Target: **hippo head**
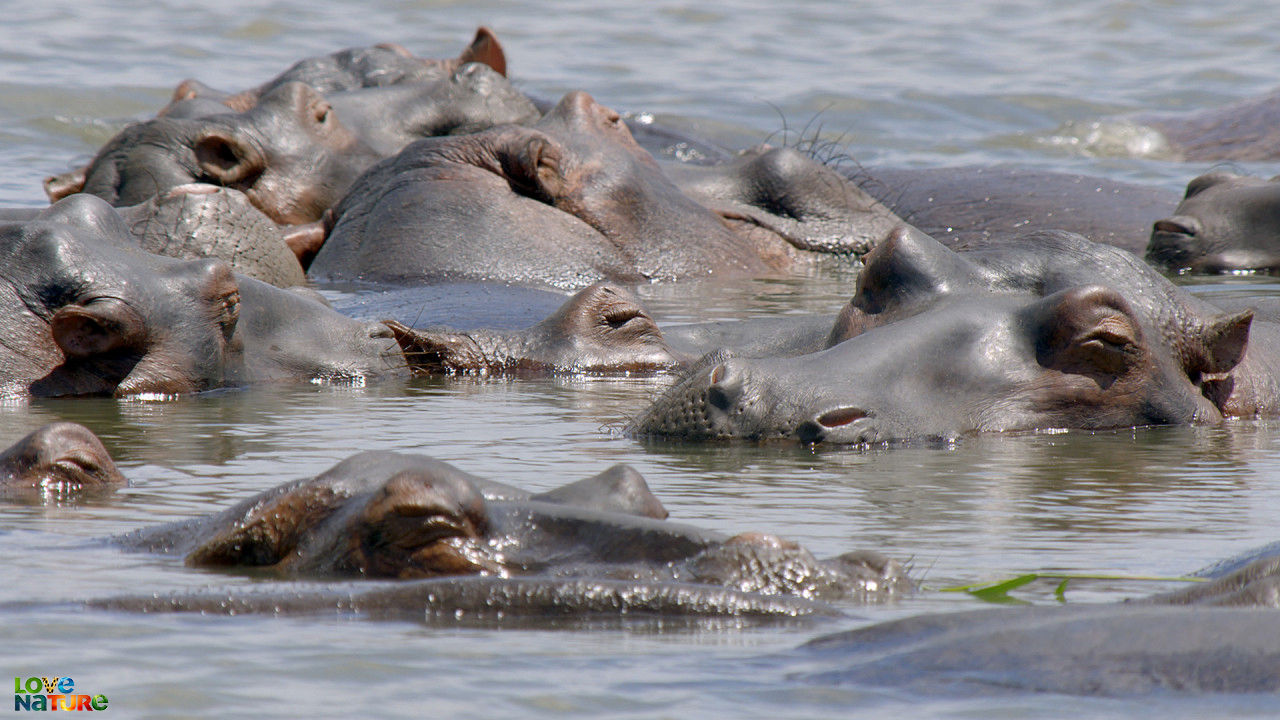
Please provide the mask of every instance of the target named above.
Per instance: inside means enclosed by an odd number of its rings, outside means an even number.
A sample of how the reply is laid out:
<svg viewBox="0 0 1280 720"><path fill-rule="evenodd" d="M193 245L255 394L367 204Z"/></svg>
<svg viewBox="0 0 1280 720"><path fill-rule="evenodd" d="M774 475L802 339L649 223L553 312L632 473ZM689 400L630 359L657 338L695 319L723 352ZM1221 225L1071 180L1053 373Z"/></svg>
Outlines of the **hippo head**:
<svg viewBox="0 0 1280 720"><path fill-rule="evenodd" d="M805 443L871 444L916 439L952 439L969 433L1057 428L1095 429L1218 420L1222 416L1177 366L1170 353L1117 291L1102 286L1081 286L1040 298L1017 294L963 293L940 296L926 311L866 331L824 351L787 359L745 360L718 353L704 358L682 381L631 422L629 433L706 440L721 438L788 438Z"/></svg>
<svg viewBox="0 0 1280 720"><path fill-rule="evenodd" d="M258 99L280 85L290 82L302 82L325 94L336 92L414 82L431 82L447 75L466 63L482 63L501 75L506 76L507 66L504 51L496 36L489 28L481 26L477 30L472 41L455 59L438 60L416 57L407 49L397 43L381 43L370 47L350 48L326 55L301 60L279 75L257 88L226 98L227 105L241 110L251 107ZM192 98L175 95L175 101Z"/></svg>
<svg viewBox="0 0 1280 720"><path fill-rule="evenodd" d="M69 422L54 422L34 431L0 454L0 497L41 500L62 498L73 493L94 492L112 490L127 483L96 435L82 425Z"/></svg>
<svg viewBox="0 0 1280 720"><path fill-rule="evenodd" d="M680 363L666 343L656 323L630 293L617 287L597 283L580 291L544 321L530 328L514 332L482 331L416 330L393 321L386 323L393 331L412 369L421 374L539 370L566 372L609 372L654 371L672 367Z"/></svg>
<svg viewBox="0 0 1280 720"><path fill-rule="evenodd" d="M1224 172L1213 172L1195 178L1188 184L1184 198L1170 217L1155 222L1145 256L1148 261L1171 271L1187 271L1205 273L1280 272L1280 177L1267 180Z"/></svg>
<svg viewBox="0 0 1280 720"><path fill-rule="evenodd" d="M329 103L313 89L301 83L285 83L266 94L245 112L196 117L161 117L129 126L105 145L85 170L46 180L46 190L53 201L80 190L103 198L114 205L135 205L170 188L193 182L204 182L239 189L261 211L279 224L299 224L318 220L323 212L341 197L356 176L379 158L338 120Z"/></svg>
<svg viewBox="0 0 1280 720"><path fill-rule="evenodd" d="M5 394L46 396L96 394L123 396L150 393L168 394L195 391L219 385L236 350L234 337L240 310L240 290L227 263L214 260L183 261L144 253L134 246L119 215L108 204L90 195L77 195L58 202L29 222L0 227L3 283L7 343L0 372L0 386Z"/></svg>
<svg viewBox="0 0 1280 720"><path fill-rule="evenodd" d="M372 475L354 482L340 478L347 467L363 462L357 457L314 479L285 486L268 498L229 511L229 519L187 555L186 563L193 566L264 566L289 574L330 574L404 578L503 572L482 538L488 526L486 501L466 475L444 463L426 461L375 479Z"/></svg>
<svg viewBox="0 0 1280 720"><path fill-rule="evenodd" d="M1229 373L1243 357L1252 321L1252 312L1225 313L1187 294L1145 263L1128 252L1066 232L1038 232L1007 240L991 250L956 253L919 230L905 226L895 229L866 258L853 295L838 316L827 342L828 347L875 327L923 312L941 299L962 292L991 292L1043 296L1091 282L1115 287L1132 300L1130 307L1162 346L1166 346L1191 383L1200 384L1204 379Z"/></svg>

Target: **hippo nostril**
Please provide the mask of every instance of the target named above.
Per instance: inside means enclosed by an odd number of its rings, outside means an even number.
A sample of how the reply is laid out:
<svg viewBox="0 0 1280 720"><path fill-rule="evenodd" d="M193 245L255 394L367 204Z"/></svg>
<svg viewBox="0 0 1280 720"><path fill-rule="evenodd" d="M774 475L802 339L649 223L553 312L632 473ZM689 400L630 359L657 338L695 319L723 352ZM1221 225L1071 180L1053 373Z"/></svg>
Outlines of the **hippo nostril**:
<svg viewBox="0 0 1280 720"><path fill-rule="evenodd" d="M1200 229L1198 223L1193 218L1177 216L1156 221L1153 226L1154 233L1165 233L1193 237L1197 236Z"/></svg>
<svg viewBox="0 0 1280 720"><path fill-rule="evenodd" d="M861 418L867 417L867 412L859 408L851 407L846 407L829 411L819 416L816 420L817 424L824 428L833 428L847 425Z"/></svg>
<svg viewBox="0 0 1280 720"><path fill-rule="evenodd" d="M825 436L825 429L818 423L812 420L806 420L798 425L795 430L795 434L800 442L804 444L816 444L822 441Z"/></svg>

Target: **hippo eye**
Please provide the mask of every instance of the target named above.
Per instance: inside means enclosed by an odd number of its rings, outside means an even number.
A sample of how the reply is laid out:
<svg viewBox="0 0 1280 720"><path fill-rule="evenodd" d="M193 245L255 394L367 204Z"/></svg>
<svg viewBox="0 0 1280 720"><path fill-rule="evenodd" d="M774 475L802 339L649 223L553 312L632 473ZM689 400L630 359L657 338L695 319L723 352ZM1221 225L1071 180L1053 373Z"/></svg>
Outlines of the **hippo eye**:
<svg viewBox="0 0 1280 720"><path fill-rule="evenodd" d="M603 315L604 322L608 324L612 330L620 328L628 322L641 316L641 314L636 308L621 308L608 311Z"/></svg>
<svg viewBox="0 0 1280 720"><path fill-rule="evenodd" d="M323 103L316 107L315 119L320 124L325 124L330 120L332 113L332 107L327 103Z"/></svg>

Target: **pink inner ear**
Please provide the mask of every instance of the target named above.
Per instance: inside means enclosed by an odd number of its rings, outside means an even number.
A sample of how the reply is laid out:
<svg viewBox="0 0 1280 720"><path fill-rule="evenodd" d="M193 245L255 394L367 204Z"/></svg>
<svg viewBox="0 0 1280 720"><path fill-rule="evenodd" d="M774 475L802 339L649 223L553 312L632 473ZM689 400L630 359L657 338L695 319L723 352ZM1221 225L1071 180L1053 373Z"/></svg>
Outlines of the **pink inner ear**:
<svg viewBox="0 0 1280 720"><path fill-rule="evenodd" d="M59 310L51 319L51 329L55 342L67 357L82 358L108 351L119 345L119 337L110 332L106 326L85 309L77 306L68 306Z"/></svg>

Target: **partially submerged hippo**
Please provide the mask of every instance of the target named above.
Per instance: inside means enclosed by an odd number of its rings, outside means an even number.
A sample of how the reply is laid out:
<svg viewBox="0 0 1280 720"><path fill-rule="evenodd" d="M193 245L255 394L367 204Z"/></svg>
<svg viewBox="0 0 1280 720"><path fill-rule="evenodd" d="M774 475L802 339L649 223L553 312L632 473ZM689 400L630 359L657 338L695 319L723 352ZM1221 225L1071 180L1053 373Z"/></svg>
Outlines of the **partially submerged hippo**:
<svg viewBox="0 0 1280 720"><path fill-rule="evenodd" d="M105 202L85 193L61 200L28 221L0 225L0 275L4 276L0 336L0 395L11 397L102 394L118 396L183 393L273 379L362 381L368 377L406 374L403 357L385 326L348 320L306 295L233 274L225 262L214 260L184 261L143 252L132 242L121 216Z"/></svg>
<svg viewBox="0 0 1280 720"><path fill-rule="evenodd" d="M501 126L476 134L418 141L396 156L370 169L332 213L330 234L310 270L318 278L405 282L427 280L493 280L574 288L605 280L624 283L728 275L775 273L815 258L857 255L869 247L868 234L858 225L871 213L877 228L890 214L840 175L789 151L762 151L706 182L696 198L684 193L634 141L619 115L580 92L567 95L533 127ZM810 202L782 202L789 194L822 181L811 182L814 174L825 176L833 189ZM766 181L753 190L740 173L754 173ZM712 208L699 203L719 196Z"/></svg>
<svg viewBox="0 0 1280 720"><path fill-rule="evenodd" d="M1144 695L1155 692L1193 694L1220 693L1280 693L1280 545L1272 544L1238 562L1228 562L1195 574L1214 580L1120 604L1070 605L1066 607L1011 607L917 616L821 637L804 645L793 655L807 666L799 680L805 683L902 687L929 693L1051 693L1096 696Z"/></svg>
<svg viewBox="0 0 1280 720"><path fill-rule="evenodd" d="M633 296L622 288L597 283L578 292L547 318L531 327L513 331L487 330L460 331L443 328L414 329L393 320L386 323L393 331L414 373L505 372L536 371L569 372L650 372L674 368L683 360L668 347L658 326Z"/></svg>
<svg viewBox="0 0 1280 720"><path fill-rule="evenodd" d="M1169 271L1178 272L1187 271L1203 273L1280 272L1280 178L1263 179L1217 170L1194 178L1188 185L1183 199L1169 216L1154 222L1144 256L1148 261Z"/></svg>
<svg viewBox="0 0 1280 720"><path fill-rule="evenodd" d="M194 182L205 182L234 188L245 193L253 204L278 224L297 224L315 221L345 193L352 180L381 157L344 126L322 95L304 83L292 82L275 87L245 111L195 117L159 117L128 126L105 145L86 168L46 180L46 191L53 202L77 191L94 194L117 206L134 205L173 187Z"/></svg>
<svg viewBox="0 0 1280 720"><path fill-rule="evenodd" d="M1280 159L1280 101L1280 92L1273 92L1265 96L1244 100L1221 107L1182 115L1141 115L1135 120L1159 131L1163 136L1165 150L1179 160L1200 162L1209 161L1266 161Z"/></svg>
<svg viewBox="0 0 1280 720"><path fill-rule="evenodd" d="M855 177L861 187L908 222L953 249L964 250L1023 235L1030 231L1055 229L1074 232L1140 255L1147 242L1153 222L1168 215L1178 202L1177 194L1168 190L1107 180L1102 178L1002 166L913 169L875 168L866 176Z"/></svg>
<svg viewBox="0 0 1280 720"><path fill-rule="evenodd" d="M78 494L108 492L128 483L116 467L110 455L95 434L84 426L70 422L54 422L37 429L0 453L0 498L27 501L59 500Z"/></svg>
<svg viewBox="0 0 1280 720"><path fill-rule="evenodd" d="M278 486L218 514L139 531L121 539L136 549L183 554L189 566L254 568L281 577L427 578L441 576L538 576L707 584L748 592L819 598L887 599L911 588L901 565L873 553L852 553L820 561L795 544L770 536L750 533L729 537L662 520L667 513L635 471L620 465L585 480L537 495L480 479L426 456L367 451L349 458L319 476Z"/></svg>

